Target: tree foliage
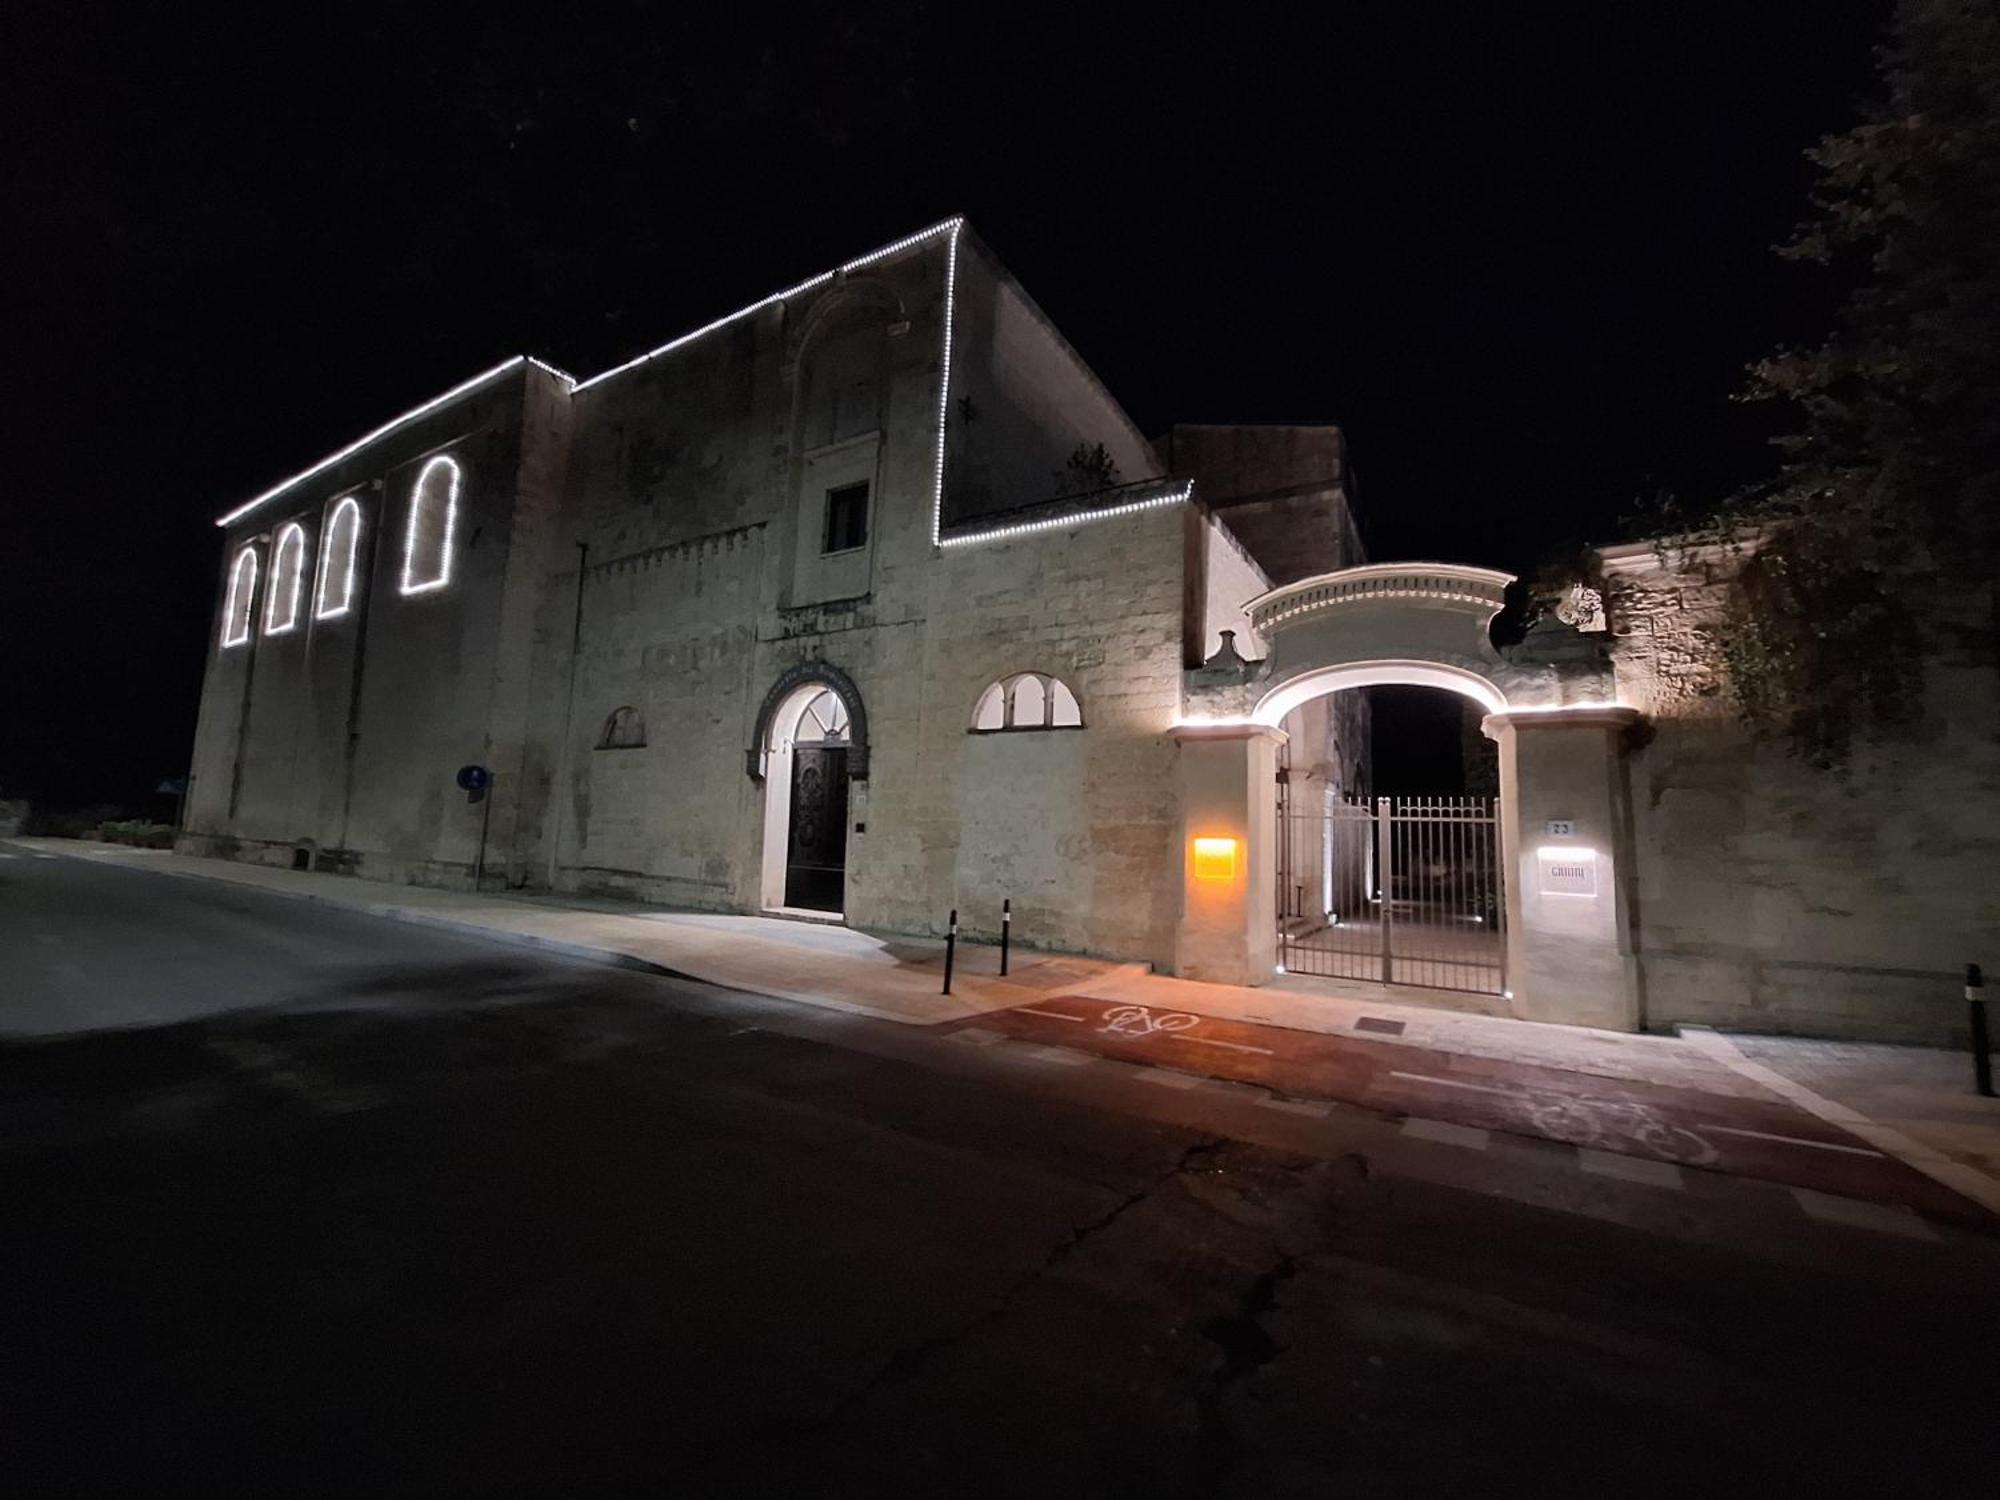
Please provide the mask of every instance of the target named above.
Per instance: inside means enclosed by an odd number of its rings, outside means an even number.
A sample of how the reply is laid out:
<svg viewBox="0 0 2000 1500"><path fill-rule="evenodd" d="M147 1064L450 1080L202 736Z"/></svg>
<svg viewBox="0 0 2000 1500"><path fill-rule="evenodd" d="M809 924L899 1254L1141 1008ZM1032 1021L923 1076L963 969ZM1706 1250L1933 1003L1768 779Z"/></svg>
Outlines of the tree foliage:
<svg viewBox="0 0 2000 1500"><path fill-rule="evenodd" d="M1120 483L1120 472L1116 462L1102 442L1093 445L1079 444L1069 456L1063 468L1054 473L1057 497L1070 497L1091 494L1115 487Z"/></svg>
<svg viewBox="0 0 2000 1500"><path fill-rule="evenodd" d="M1821 765L1843 761L1858 735L1905 720L1916 710L1923 660L1952 626L1944 603L1987 588L1996 558L1996 509L2000 494L2000 6L1993 0L1899 0L1890 43L1881 51L1882 95L1854 128L1824 139L1808 155L1818 173L1812 216L1779 254L1847 271L1854 283L1832 333L1816 347L1778 352L1752 366L1748 399L1789 403L1799 425L1779 442L1783 461L1774 477L1739 494L1710 530L1712 540L1753 539L1725 649L1739 703L1752 722L1789 736L1798 753Z"/></svg>

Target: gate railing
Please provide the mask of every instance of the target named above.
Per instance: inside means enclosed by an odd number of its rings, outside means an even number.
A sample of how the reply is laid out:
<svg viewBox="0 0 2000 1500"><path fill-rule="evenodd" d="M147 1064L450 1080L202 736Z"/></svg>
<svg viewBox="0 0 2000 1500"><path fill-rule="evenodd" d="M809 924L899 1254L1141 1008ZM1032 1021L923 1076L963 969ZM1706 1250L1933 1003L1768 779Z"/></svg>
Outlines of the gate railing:
<svg viewBox="0 0 2000 1500"><path fill-rule="evenodd" d="M1288 972L1487 993L1504 992L1504 942L1497 801L1493 798L1461 796L1332 800L1318 813L1287 808L1280 820L1278 917L1281 961Z"/></svg>

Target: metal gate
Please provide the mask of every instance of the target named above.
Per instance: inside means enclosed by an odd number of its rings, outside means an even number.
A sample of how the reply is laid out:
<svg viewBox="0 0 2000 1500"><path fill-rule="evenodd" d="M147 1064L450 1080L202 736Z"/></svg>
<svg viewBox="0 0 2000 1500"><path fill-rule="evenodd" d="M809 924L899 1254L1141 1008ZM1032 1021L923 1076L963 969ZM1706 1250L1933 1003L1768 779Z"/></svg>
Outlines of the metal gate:
<svg viewBox="0 0 2000 1500"><path fill-rule="evenodd" d="M1481 797L1392 798L1337 800L1330 796L1320 812L1281 805L1279 820L1279 961L1285 972L1483 993L1504 992L1504 944L1497 799Z"/></svg>

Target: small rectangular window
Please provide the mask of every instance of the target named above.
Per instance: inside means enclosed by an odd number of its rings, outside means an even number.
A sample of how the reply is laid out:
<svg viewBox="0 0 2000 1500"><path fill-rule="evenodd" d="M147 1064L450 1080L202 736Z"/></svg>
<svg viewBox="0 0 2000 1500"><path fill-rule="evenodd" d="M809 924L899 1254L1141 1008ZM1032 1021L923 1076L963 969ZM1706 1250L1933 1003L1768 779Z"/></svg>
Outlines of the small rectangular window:
<svg viewBox="0 0 2000 1500"><path fill-rule="evenodd" d="M827 491L826 499L823 555L856 549L866 544L868 534L869 484L863 482Z"/></svg>

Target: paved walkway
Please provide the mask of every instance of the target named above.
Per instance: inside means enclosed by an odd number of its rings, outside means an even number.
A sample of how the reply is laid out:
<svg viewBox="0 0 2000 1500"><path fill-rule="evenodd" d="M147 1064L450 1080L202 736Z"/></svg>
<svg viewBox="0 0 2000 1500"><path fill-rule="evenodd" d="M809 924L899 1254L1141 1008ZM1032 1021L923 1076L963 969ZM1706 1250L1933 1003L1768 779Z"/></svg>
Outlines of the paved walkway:
<svg viewBox="0 0 2000 1500"><path fill-rule="evenodd" d="M1968 1058L1932 1050L1692 1032L1681 1037L1643 1036L1537 1023L1393 1001L1379 987L1322 980L1252 988L1197 983L1149 973L1145 966L1016 951L1008 978L999 978L997 948L961 942L952 995L941 994L942 942L881 938L832 924L763 917L667 911L583 900L491 895L400 886L81 841L18 838L13 849L91 859L166 875L217 881L354 908L393 920L453 927L603 962L678 974L720 985L912 1025L951 1026L1064 998L1248 1025L1279 1039L1304 1033L1445 1055L1455 1065L1497 1064L1606 1080L1607 1098L1627 1084L1736 1101L1752 1111L1776 1101L1862 1141L2000 1214L2000 1102L1971 1094ZM1326 1050L1299 1036L1301 1057ZM1216 1048L1208 1070L1228 1076ZM1306 1080L1288 1076L1288 1088L1307 1090Z"/></svg>

